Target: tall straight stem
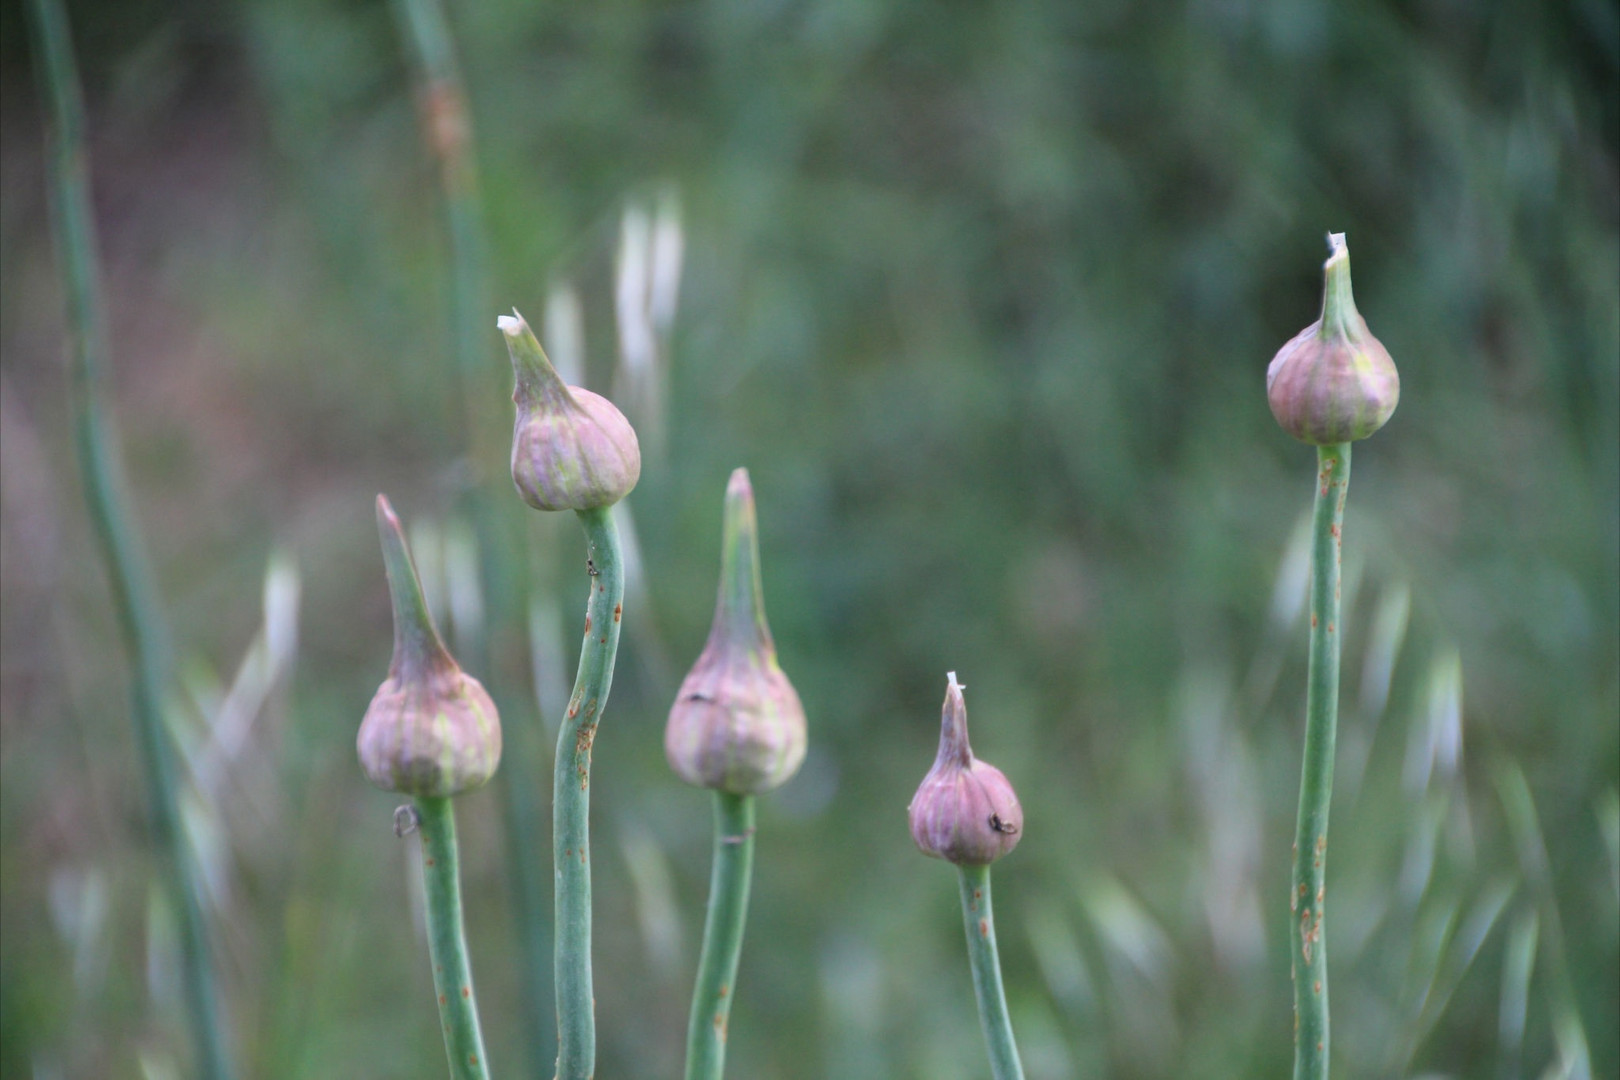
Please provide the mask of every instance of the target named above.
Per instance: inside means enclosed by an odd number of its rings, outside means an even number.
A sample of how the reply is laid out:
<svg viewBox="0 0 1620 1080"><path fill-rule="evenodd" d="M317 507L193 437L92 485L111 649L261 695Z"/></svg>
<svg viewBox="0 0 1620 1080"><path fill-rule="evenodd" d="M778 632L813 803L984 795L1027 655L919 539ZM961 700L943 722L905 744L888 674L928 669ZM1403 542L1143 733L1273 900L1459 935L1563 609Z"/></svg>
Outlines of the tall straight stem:
<svg viewBox="0 0 1620 1080"><path fill-rule="evenodd" d="M441 0L395 0L396 16L412 54L422 140L437 165L450 243L452 339L474 481L468 500L477 538L489 626L470 627L456 642L464 664L488 686L507 722L508 758L520 767L505 769L496 782L504 810L508 875L520 949L526 1040L537 1075L553 1057L547 957L551 950L549 920L544 910L544 873L542 857L529 840L539 830L537 781L527 765L538 758L538 717L509 686L518 684L506 659L522 636L522 565L512 543L509 515L515 511L505 473L491 467L504 462L502 440L508 424L491 408L502 400L493 376L506 365L488 363L487 251L470 113L448 20Z"/></svg>
<svg viewBox="0 0 1620 1080"><path fill-rule="evenodd" d="M729 1013L735 996L735 981L744 933L751 880L755 824L755 796L715 791L715 839L705 931L690 1015L685 1080L718 1080L723 1075Z"/></svg>
<svg viewBox="0 0 1620 1080"><path fill-rule="evenodd" d="M1004 992L996 940L990 881L990 867L986 865L960 865L959 869L961 894L967 942L974 987L994 1080L1022 1080L1023 1073L1014 1038Z"/></svg>
<svg viewBox="0 0 1620 1080"><path fill-rule="evenodd" d="M163 702L169 679L167 634L157 596L127 502L120 462L98 394L108 351L84 134L84 112L67 19L60 0L34 0L31 9L38 67L49 108L51 143L49 170L54 224L67 295L68 323L73 340L69 385L76 441L88 509L106 567L118 623L133 670L132 712L138 750L143 762L152 831L162 879L177 915L184 999L188 1010L197 1073L208 1080L223 1080L231 1075L216 1012L217 995L193 857L182 829L171 750L165 730Z"/></svg>
<svg viewBox="0 0 1620 1080"><path fill-rule="evenodd" d="M557 1080L592 1080L595 1064L595 1033L591 959L592 924L589 849L589 787L592 743L609 694L620 630L624 577L620 544L610 507L577 512L586 534L590 588L583 643L575 686L560 729L554 768L553 834L555 887L555 989L558 1025Z"/></svg>
<svg viewBox="0 0 1620 1080"><path fill-rule="evenodd" d="M1330 1037L1325 921L1325 870L1335 744L1342 627L1340 612L1341 543L1343 514L1350 473L1350 444L1319 446L1312 540L1311 621L1305 745L1290 897L1292 960L1296 1021L1295 1080L1326 1080L1329 1071Z"/></svg>
<svg viewBox="0 0 1620 1080"><path fill-rule="evenodd" d="M449 797L417 797L415 802L421 834L428 934L433 975L452 1080L486 1080L489 1074L479 1021L464 930L457 841L453 808Z"/></svg>

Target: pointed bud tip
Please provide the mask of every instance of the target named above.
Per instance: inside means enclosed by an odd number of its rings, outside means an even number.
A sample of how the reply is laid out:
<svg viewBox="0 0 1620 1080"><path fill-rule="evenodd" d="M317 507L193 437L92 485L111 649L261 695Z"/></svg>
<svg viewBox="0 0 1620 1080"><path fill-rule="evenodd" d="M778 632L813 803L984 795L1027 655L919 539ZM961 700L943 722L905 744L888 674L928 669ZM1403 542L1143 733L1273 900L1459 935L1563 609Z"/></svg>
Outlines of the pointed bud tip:
<svg viewBox="0 0 1620 1080"><path fill-rule="evenodd" d="M379 527L385 529L390 529L397 532L401 530L400 522L388 499L385 494L379 493L376 498L375 506Z"/></svg>
<svg viewBox="0 0 1620 1080"><path fill-rule="evenodd" d="M963 689L954 671L949 673L938 756L910 804L909 815L913 839L923 852L962 865L986 865L1005 854L1018 844L1023 822L1022 811L1011 785L998 769L975 758L968 743Z"/></svg>
<svg viewBox="0 0 1620 1080"><path fill-rule="evenodd" d="M1323 267L1324 280L1321 316L1279 349L1267 369L1267 396L1277 423L1296 439L1315 445L1333 445L1364 439L1383 427L1399 401L1399 375L1388 352L1371 332L1354 301L1346 233L1328 233L1330 255Z"/></svg>

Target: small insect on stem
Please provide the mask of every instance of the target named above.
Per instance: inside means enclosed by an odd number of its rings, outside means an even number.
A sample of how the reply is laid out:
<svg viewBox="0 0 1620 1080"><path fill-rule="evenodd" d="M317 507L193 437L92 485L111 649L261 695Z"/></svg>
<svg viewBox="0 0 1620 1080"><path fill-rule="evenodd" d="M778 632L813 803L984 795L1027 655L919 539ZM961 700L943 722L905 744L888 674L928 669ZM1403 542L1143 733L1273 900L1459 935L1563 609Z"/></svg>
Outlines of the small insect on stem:
<svg viewBox="0 0 1620 1080"><path fill-rule="evenodd" d="M410 804L404 804L396 808L393 817L393 826L396 837L402 838L416 831L420 824L420 817L416 808Z"/></svg>
<svg viewBox="0 0 1620 1080"><path fill-rule="evenodd" d="M599 576L600 572L595 566L594 559L588 556L587 561L587 573L592 577Z"/></svg>

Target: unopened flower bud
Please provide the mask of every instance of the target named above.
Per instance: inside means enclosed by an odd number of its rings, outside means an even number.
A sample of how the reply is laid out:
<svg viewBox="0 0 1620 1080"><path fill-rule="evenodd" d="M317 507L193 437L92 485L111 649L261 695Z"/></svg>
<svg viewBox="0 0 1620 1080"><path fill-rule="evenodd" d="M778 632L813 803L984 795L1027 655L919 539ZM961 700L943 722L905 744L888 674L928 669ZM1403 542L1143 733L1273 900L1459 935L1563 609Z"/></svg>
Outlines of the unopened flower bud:
<svg viewBox="0 0 1620 1080"><path fill-rule="evenodd" d="M780 668L764 610L754 500L746 469L738 468L730 478L725 501L721 577L715 614L706 646L679 689L666 726L666 755L673 770L689 783L737 794L757 794L777 787L797 772L807 749L806 719L798 694Z"/></svg>
<svg viewBox="0 0 1620 1080"><path fill-rule="evenodd" d="M1282 428L1299 440L1316 445L1333 445L1366 438L1380 428L1395 410L1399 397L1399 375L1385 347L1370 333L1353 300L1348 251L1343 233L1329 235L1331 255L1326 264L1322 316L1282 347L1271 362L1266 376L1270 408Z"/></svg>
<svg viewBox="0 0 1620 1080"><path fill-rule="evenodd" d="M924 853L945 859L957 865L987 865L1015 848L1022 834L1023 814L1014 789L1000 770L974 757L969 741L963 689L951 671L944 705L940 743L935 763L922 782L909 806L910 826L915 843Z"/></svg>
<svg viewBox="0 0 1620 1080"><path fill-rule="evenodd" d="M361 766L372 783L386 790L422 796L449 796L483 785L495 772L501 755L502 737L496 706L479 682L463 672L445 648L432 620L398 519L384 496L378 495L377 515L393 610L395 637L390 672L370 703L360 727L357 743Z"/></svg>
<svg viewBox="0 0 1620 1080"><path fill-rule="evenodd" d="M506 340L515 375L514 401L517 407L511 461L513 481L525 502L539 510L588 510L612 505L628 495L639 479L641 460L638 438L624 414L606 399L586 389L566 385L551 364L522 316L515 313L496 320Z"/></svg>

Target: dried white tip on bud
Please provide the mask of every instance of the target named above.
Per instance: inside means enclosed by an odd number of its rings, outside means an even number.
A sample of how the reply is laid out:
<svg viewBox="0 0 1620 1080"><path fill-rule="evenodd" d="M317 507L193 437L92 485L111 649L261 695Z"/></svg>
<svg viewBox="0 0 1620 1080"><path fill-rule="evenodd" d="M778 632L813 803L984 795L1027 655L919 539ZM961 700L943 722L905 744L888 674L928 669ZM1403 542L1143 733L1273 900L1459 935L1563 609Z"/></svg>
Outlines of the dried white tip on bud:
<svg viewBox="0 0 1620 1080"><path fill-rule="evenodd" d="M1342 232L1338 233L1329 232L1327 239L1330 251L1329 263L1335 259L1347 254L1346 234Z"/></svg>
<svg viewBox="0 0 1620 1080"><path fill-rule="evenodd" d="M948 673L948 686L960 690L965 690L965 685L958 683L956 672L952 671Z"/></svg>
<svg viewBox="0 0 1620 1080"><path fill-rule="evenodd" d="M521 317L515 313L511 315L502 315L497 318L497 326L504 334L515 337L521 333L524 324Z"/></svg>

